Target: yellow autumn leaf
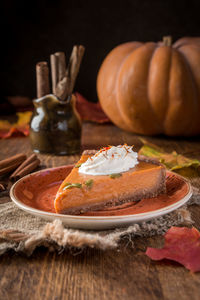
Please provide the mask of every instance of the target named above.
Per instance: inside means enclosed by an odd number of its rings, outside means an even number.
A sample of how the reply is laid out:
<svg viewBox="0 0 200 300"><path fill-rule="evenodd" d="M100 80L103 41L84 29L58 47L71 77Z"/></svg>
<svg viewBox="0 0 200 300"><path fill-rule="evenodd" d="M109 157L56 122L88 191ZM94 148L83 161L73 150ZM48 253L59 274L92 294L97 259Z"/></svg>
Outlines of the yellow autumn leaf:
<svg viewBox="0 0 200 300"><path fill-rule="evenodd" d="M179 154L175 151L171 152L172 153L167 153L161 148L153 144L148 142L143 139L140 140L144 143L144 144L139 151L139 154L142 155L149 157L156 158L162 163L166 166L166 168L172 171L174 171L184 176L191 177L198 176L200 173L200 161L196 159L191 159Z"/></svg>
<svg viewBox="0 0 200 300"><path fill-rule="evenodd" d="M12 125L18 126L22 126L28 124L29 124L32 114L32 112L31 111L28 111L24 112L19 112L17 113L18 119L16 123Z"/></svg>

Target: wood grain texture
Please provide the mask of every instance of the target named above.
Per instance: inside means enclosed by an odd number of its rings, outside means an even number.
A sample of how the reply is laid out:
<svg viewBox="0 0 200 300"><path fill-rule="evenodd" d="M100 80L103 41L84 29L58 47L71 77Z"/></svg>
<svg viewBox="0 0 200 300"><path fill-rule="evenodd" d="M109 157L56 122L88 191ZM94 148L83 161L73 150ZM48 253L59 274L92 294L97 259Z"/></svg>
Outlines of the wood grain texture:
<svg viewBox="0 0 200 300"><path fill-rule="evenodd" d="M147 239L136 238L134 250L132 241L125 239L117 250L102 251L93 249L84 249L81 253L76 250L66 251L60 254L48 252L45 248L38 248L30 258L10 252L0 257L0 299L52 299L68 299L72 300L83 299L112 299L135 299L139 300L158 299L174 300L179 299L186 300L190 299L198 300L200 287L200 273L192 274L187 270L177 263L168 261L154 262L143 254L147 246L159 246L163 243L161 236ZM112 125L96 125L89 123L85 123L83 129L82 145L84 149L98 148L107 145L116 145L121 143L134 144L137 151L142 144L138 136L123 131ZM162 137L148 137L147 140L161 146L167 151L173 150L200 159L200 139L169 139ZM28 155L32 153L28 138L12 138L7 140L0 140L0 159L22 152ZM68 156L39 155L43 167L53 167L76 162L80 155ZM200 229L200 208L194 205L191 209L196 228ZM195 178L192 182L200 188L200 178ZM0 198L0 202L10 201L7 196Z"/></svg>

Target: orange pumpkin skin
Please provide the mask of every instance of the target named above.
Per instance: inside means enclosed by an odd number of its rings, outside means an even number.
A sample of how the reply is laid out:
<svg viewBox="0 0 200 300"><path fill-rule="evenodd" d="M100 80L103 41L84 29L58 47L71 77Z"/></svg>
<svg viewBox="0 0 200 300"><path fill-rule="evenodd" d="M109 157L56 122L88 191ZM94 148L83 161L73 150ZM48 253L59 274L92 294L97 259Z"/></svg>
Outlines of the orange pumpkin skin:
<svg viewBox="0 0 200 300"><path fill-rule="evenodd" d="M145 43L131 42L120 45L112 50L107 56L101 66L97 78L97 91L99 100L104 111L115 125L121 128L131 132L148 135L165 134L171 136L188 136L200 134L200 38L182 38L171 46L165 46L162 42L156 43L151 42Z"/></svg>

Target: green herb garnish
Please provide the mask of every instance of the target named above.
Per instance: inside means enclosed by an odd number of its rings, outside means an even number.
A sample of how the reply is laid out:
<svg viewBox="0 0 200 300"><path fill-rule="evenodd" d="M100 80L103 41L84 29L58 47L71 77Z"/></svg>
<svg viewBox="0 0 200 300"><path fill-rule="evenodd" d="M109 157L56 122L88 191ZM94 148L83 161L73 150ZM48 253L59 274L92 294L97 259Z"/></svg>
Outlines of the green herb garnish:
<svg viewBox="0 0 200 300"><path fill-rule="evenodd" d="M90 179L86 181L85 184L88 188L91 188L93 184L94 181L91 179Z"/></svg>
<svg viewBox="0 0 200 300"><path fill-rule="evenodd" d="M78 163L80 164L75 165L75 168L79 168L82 164L83 163Z"/></svg>
<svg viewBox="0 0 200 300"><path fill-rule="evenodd" d="M65 187L69 185L71 185L71 183L67 182L66 182L64 186Z"/></svg>
<svg viewBox="0 0 200 300"><path fill-rule="evenodd" d="M77 188L82 188L82 184L78 183L66 183L64 188L62 189L64 190L76 187Z"/></svg>
<svg viewBox="0 0 200 300"><path fill-rule="evenodd" d="M114 173L116 174L110 174L109 177L113 179L117 178L123 175L119 173Z"/></svg>

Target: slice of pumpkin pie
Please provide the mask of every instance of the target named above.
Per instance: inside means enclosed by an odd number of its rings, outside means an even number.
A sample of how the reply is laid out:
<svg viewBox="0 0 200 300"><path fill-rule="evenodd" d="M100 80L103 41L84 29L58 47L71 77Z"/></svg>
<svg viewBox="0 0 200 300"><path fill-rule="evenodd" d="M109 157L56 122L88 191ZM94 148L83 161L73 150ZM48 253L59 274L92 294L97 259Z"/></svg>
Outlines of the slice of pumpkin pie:
<svg viewBox="0 0 200 300"><path fill-rule="evenodd" d="M98 210L109 206L113 206L132 201L138 201L144 198L151 198L165 192L166 188L165 183L165 178L166 172L164 166L157 161L140 156L132 150L132 146L122 145L114 146L105 147L98 151L92 150L88 150L84 151L80 159L71 172L62 183L57 193L54 204L57 213L70 214L79 214L91 210Z"/></svg>

